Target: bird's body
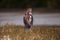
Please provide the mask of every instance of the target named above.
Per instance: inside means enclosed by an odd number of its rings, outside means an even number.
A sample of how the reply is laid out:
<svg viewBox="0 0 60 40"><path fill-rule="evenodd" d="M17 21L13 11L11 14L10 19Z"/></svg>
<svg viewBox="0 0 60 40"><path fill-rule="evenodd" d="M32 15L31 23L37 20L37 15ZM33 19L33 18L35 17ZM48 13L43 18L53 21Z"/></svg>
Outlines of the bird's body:
<svg viewBox="0 0 60 40"><path fill-rule="evenodd" d="M23 21L24 20L25 27L26 27L30 28L33 24L33 16L31 15L30 14L28 18L24 17Z"/></svg>

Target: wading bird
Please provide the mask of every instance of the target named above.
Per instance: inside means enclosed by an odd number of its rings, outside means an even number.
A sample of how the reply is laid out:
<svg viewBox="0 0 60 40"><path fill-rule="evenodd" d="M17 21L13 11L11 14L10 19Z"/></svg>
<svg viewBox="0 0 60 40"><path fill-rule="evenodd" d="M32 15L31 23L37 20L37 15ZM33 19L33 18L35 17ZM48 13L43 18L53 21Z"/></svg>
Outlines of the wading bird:
<svg viewBox="0 0 60 40"><path fill-rule="evenodd" d="M23 19L24 23L26 28L31 28L33 24L33 17L32 12L32 8L28 8L26 11L25 15Z"/></svg>

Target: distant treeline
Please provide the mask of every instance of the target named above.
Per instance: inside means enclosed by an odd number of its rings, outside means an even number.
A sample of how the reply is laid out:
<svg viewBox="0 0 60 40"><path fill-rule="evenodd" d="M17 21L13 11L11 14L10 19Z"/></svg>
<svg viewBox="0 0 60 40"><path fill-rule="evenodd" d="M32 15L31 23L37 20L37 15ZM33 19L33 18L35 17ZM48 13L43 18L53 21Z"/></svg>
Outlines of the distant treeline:
<svg viewBox="0 0 60 40"><path fill-rule="evenodd" d="M31 7L35 7L40 8L38 7L42 8L40 7L47 8L60 8L60 0L0 0L0 8L22 8Z"/></svg>

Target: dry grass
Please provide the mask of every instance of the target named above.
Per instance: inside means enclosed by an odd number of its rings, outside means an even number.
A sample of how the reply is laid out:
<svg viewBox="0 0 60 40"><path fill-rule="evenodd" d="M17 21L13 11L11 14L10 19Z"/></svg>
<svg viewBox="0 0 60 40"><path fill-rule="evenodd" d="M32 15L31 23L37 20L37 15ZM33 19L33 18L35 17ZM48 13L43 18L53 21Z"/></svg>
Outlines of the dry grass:
<svg viewBox="0 0 60 40"><path fill-rule="evenodd" d="M7 25L0 27L0 40L9 40L7 39L12 40L60 40L60 27L37 27L39 26L35 27L32 27L30 30L25 28L21 26L10 25Z"/></svg>

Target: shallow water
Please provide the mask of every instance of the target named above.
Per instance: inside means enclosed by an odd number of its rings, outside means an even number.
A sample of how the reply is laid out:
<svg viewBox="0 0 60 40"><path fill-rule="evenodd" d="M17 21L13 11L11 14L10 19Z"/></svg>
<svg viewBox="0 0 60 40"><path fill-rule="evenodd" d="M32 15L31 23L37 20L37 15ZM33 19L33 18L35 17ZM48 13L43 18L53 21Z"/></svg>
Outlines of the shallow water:
<svg viewBox="0 0 60 40"><path fill-rule="evenodd" d="M44 13L46 14L33 14L34 19L33 24L34 25L60 25L60 14L58 13L51 14L53 13L48 14ZM7 12L5 13L0 13L0 25L10 24L11 26L11 24L16 25L24 25L23 20L23 18L24 14L22 13L23 14L18 13L14 12L16 13L12 12L8 12L10 13Z"/></svg>

